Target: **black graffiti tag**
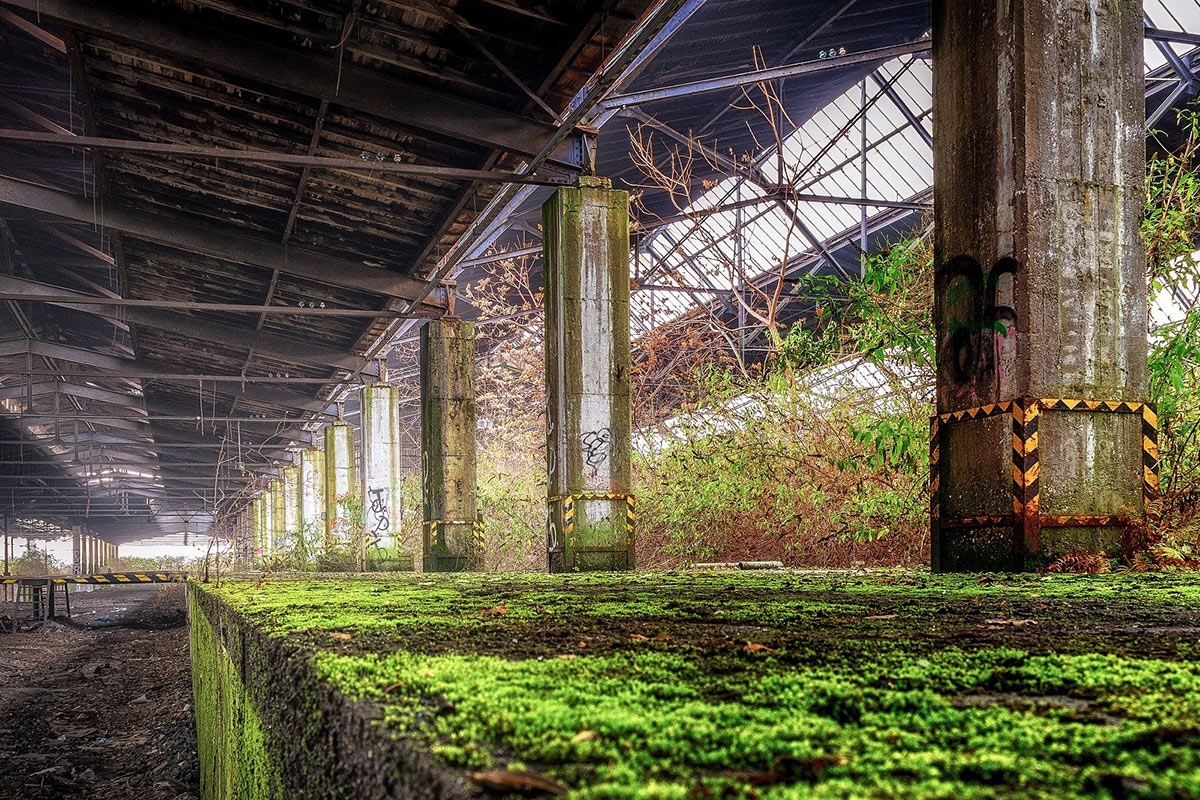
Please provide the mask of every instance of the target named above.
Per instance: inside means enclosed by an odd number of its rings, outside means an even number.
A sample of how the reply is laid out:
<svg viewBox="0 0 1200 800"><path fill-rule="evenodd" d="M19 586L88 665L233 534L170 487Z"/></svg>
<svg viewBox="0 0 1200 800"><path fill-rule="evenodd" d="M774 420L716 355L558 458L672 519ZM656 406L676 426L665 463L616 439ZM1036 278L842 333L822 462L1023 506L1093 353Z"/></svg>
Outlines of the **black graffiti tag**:
<svg viewBox="0 0 1200 800"><path fill-rule="evenodd" d="M384 488L369 489L369 510L375 516L376 522L370 534L377 536L387 534L390 529L390 524L388 500L388 490Z"/></svg>
<svg viewBox="0 0 1200 800"><path fill-rule="evenodd" d="M607 427L599 430L583 433L580 438L584 448L583 458L590 469L595 470L607 460L609 455L609 445L611 441L611 431Z"/></svg>
<svg viewBox="0 0 1200 800"><path fill-rule="evenodd" d="M1002 276L1009 275L1015 283L1020 269L1020 263L1010 257L1000 258L986 275L979 263L969 256L960 255L944 263L937 271L937 292L945 307L950 310L939 348L938 363L950 366L949 373L957 384L967 384L990 379L996 375L998 347L1018 318L1012 306L998 304L998 292Z"/></svg>

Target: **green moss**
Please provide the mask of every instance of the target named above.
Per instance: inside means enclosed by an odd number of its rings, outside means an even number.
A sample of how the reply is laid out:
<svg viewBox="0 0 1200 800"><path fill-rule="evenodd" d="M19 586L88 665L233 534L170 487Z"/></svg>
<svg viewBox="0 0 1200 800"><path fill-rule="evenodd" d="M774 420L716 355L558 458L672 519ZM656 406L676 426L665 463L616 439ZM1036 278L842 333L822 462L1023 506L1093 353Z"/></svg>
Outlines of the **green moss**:
<svg viewBox="0 0 1200 800"><path fill-rule="evenodd" d="M354 700L378 704L390 734L418 741L451 769L524 764L571 786L573 797L1200 797L1200 671L1194 625L1200 605L1200 584L1183 575L973 576L887 572L868 574L456 575L237 583L206 589L229 603L250 622L309 651L315 671Z"/></svg>
<svg viewBox="0 0 1200 800"><path fill-rule="evenodd" d="M278 768L272 761L260 717L249 700L239 672L208 618L193 604L190 615L194 702L198 737L197 742L203 797L233 800L276 800L283 797Z"/></svg>

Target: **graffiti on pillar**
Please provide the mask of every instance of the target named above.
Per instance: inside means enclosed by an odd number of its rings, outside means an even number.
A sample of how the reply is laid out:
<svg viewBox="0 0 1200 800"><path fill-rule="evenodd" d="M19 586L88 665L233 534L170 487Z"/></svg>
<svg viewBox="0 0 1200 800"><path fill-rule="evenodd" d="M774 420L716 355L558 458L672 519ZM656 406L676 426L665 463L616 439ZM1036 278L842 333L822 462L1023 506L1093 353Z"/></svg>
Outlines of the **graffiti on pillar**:
<svg viewBox="0 0 1200 800"><path fill-rule="evenodd" d="M368 490L368 507L374 521L368 532L370 536L375 538L377 544L379 539L390 533L390 522L388 488L374 488Z"/></svg>
<svg viewBox="0 0 1200 800"><path fill-rule="evenodd" d="M945 328L939 340L938 359L941 374L966 393L984 394L986 385L995 384L999 389L1004 382L1006 368L1015 353L1015 341L1011 334L1016 325L1017 315L1011 303L1021 265L1011 257L1001 258L987 271L971 256L960 255L944 263L937 271L937 291L945 310Z"/></svg>
<svg viewBox="0 0 1200 800"><path fill-rule="evenodd" d="M557 468L557 446L555 432L556 430L554 421L552 419L548 421L547 441L548 467L548 474L551 481L554 480Z"/></svg>
<svg viewBox="0 0 1200 800"><path fill-rule="evenodd" d="M548 547L551 549L558 547L560 544L558 540L558 528L555 519L553 507L548 505L546 518L547 526L547 531Z"/></svg>
<svg viewBox="0 0 1200 800"><path fill-rule="evenodd" d="M596 478L599 468L605 464L609 457L611 442L611 432L609 428L604 428L583 433L580 437L583 448L583 457L589 478Z"/></svg>

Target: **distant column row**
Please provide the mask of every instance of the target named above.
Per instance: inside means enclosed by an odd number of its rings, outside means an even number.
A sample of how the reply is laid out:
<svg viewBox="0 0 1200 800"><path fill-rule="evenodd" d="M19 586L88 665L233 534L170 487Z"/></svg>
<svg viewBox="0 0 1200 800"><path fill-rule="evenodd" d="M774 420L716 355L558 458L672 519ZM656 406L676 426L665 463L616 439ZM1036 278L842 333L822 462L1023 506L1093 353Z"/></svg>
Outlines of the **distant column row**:
<svg viewBox="0 0 1200 800"><path fill-rule="evenodd" d="M75 576L88 575L111 571L111 566L119 559L119 551L117 545L100 539L84 532L81 526L72 526L72 571Z"/></svg>
<svg viewBox="0 0 1200 800"><path fill-rule="evenodd" d="M473 323L450 317L430 321L422 328L420 346L422 539L421 554L403 551L400 539L401 435L398 388L389 383L381 365L379 382L361 389L361 468L356 464L355 429L341 419L325 428L324 450L308 449L281 470L234 525L242 557L262 569L392 570L420 568L427 572L476 570L484 568L485 529L478 508L476 473L475 341ZM548 430L547 562L550 572L629 569L634 565L634 506L630 456L629 222L627 193L613 190L607 180L582 177L576 186L559 189L543 207Z"/></svg>

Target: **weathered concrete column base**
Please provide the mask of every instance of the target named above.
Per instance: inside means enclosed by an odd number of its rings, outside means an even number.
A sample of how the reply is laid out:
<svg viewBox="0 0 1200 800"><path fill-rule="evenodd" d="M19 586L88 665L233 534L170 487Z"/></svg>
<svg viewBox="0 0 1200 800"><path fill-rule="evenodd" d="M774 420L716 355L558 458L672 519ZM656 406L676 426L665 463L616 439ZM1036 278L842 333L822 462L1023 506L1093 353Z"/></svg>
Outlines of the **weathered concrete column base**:
<svg viewBox="0 0 1200 800"><path fill-rule="evenodd" d="M1121 401L1091 401L1057 398L1023 398L935 416L931 423L931 502L933 571L1018 571L1037 568L1070 551L1100 552L1128 558L1148 546L1146 521L1154 519L1158 490L1157 416L1153 404ZM1105 471L1116 479L1100 487L1089 487L1063 457L1063 448L1045 448L1050 457L1044 459L1042 445L1077 433L1081 427L1088 438L1118 443L1118 449L1142 448L1141 464L1132 464L1108 451ZM973 492L971 482L979 479L979 471L962 462L968 452L977 460L979 452L1001 451L1010 448L1011 487L990 497ZM944 451L960 461L955 469L941 457ZM1045 490L1044 474L1058 479Z"/></svg>
<svg viewBox="0 0 1200 800"><path fill-rule="evenodd" d="M484 545L482 523L478 514L476 490L476 417L474 367L474 324L453 318L430 320L421 330L420 366L421 388L423 507L423 565L426 572L456 572L482 569Z"/></svg>

